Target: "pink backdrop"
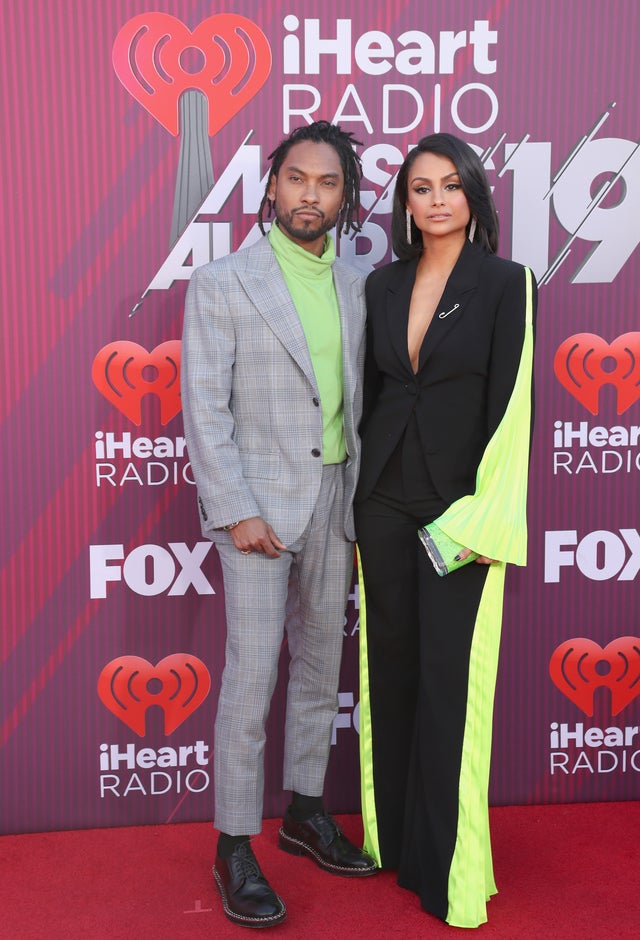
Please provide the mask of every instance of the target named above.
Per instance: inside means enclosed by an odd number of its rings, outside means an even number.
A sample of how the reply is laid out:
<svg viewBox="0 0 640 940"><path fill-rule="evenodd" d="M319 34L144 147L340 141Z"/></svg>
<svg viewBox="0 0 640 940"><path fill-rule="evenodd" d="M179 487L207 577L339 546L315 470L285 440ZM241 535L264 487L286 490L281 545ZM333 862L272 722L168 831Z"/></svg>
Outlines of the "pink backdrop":
<svg viewBox="0 0 640 940"><path fill-rule="evenodd" d="M252 241L270 150L293 126L320 117L340 122L362 141L364 228L359 238L342 240L339 253L365 271L391 259L387 233L394 174L410 146L432 129L454 132L479 149L494 187L502 225L501 253L531 265L540 282L529 566L508 576L491 794L494 803L637 798L640 767L640 627L638 623L640 416L640 334L637 330L640 154L637 94L640 18L635 0L448 2L289 3L243 0L220 6L194 0L22 0L5 0L1 82L3 135L2 370L2 650L0 658L2 831L11 832L211 818L213 721L224 647L224 601L216 551L202 539L181 422L178 378L184 293L193 267ZM335 812L358 809L357 588L353 589L345 625L345 658L327 799ZM265 815L281 812L280 778L282 695L277 693L270 722Z"/></svg>

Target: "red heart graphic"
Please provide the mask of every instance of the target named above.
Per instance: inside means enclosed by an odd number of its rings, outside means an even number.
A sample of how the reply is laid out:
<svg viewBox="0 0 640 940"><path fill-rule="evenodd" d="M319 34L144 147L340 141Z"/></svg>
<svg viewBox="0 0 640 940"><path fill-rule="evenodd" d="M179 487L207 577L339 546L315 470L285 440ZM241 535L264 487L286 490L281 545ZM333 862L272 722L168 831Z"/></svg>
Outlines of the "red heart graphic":
<svg viewBox="0 0 640 940"><path fill-rule="evenodd" d="M115 72L127 91L175 137L179 132L179 97L187 89L197 89L207 97L209 105L208 130L211 137L246 105L264 84L271 70L271 50L266 36L252 21L235 14L220 14L209 17L191 31L178 19L166 13L150 12L133 17L119 31L114 42L112 57ZM184 68L191 55L191 71Z"/></svg>
<svg viewBox="0 0 640 940"><path fill-rule="evenodd" d="M549 668L551 679L560 691L588 716L593 716L595 691L602 686L610 689L613 717L622 711L640 692L640 638L627 636L611 641L604 649L593 641L585 638L574 638L560 645L552 655Z"/></svg>
<svg viewBox="0 0 640 940"><path fill-rule="evenodd" d="M123 656L112 661L102 670L98 682L98 695L103 704L119 719L141 737L145 734L147 709L151 706L160 706L164 713L164 734L169 735L200 706L209 693L211 682L209 672L202 661L188 654L176 653L163 658L155 667L145 659L134 656ZM156 691L149 688L149 683L153 680L160 681L160 689Z"/></svg>
<svg viewBox="0 0 640 940"><path fill-rule="evenodd" d="M149 353L144 347L130 341L121 341L108 344L95 357L92 367L92 378L96 387L105 398L138 426L142 424L142 398L148 394L155 394L160 400L161 422L164 426L181 411L180 373L181 341L175 340L162 343ZM146 369L154 374L146 379L142 372Z"/></svg>
<svg viewBox="0 0 640 940"><path fill-rule="evenodd" d="M572 335L559 346L554 359L554 371L561 384L586 408L595 416L598 412L598 400L601 387L608 384L614 385L617 391L617 413L621 414L640 398L640 332L631 332L621 335L609 344L596 334L587 333Z"/></svg>

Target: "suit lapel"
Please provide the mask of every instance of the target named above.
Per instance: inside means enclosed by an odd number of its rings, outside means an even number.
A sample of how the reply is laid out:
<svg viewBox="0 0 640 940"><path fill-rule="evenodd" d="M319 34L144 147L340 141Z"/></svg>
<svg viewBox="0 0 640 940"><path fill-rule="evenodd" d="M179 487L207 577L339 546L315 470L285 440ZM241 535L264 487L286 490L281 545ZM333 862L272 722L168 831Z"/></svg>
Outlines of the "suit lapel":
<svg viewBox="0 0 640 940"><path fill-rule="evenodd" d="M284 277L267 237L256 245L246 268L238 273L239 279L258 312L308 378L313 388L317 391L317 384L302 324L286 284Z"/></svg>
<svg viewBox="0 0 640 940"><path fill-rule="evenodd" d="M483 249L466 241L448 280L424 339L420 352L418 372L423 368L433 351L448 333L463 323L463 315L478 286L480 271L484 256ZM385 301L387 321L391 344L403 367L413 374L408 351L407 336L409 308L418 265L416 260L391 269L391 276L387 286Z"/></svg>
<svg viewBox="0 0 640 940"><path fill-rule="evenodd" d="M412 372L408 349L407 339L409 307L416 274L417 260L406 265L391 269L393 276L387 286L385 300L387 323L392 346L403 367Z"/></svg>
<svg viewBox="0 0 640 940"><path fill-rule="evenodd" d="M339 264L335 264L333 270L334 283L338 302L342 339L343 384L345 401L352 402L356 385L356 374L355 376L357 349L351 349L354 340L354 317L359 327L362 323L360 315L356 316L358 308L362 301L359 291L361 280L359 276Z"/></svg>
<svg viewBox="0 0 640 940"><path fill-rule="evenodd" d="M477 288L480 268L483 255L479 249L466 242L448 280L433 317L420 351L418 373L423 369L430 356L444 338L453 330L463 328L465 311Z"/></svg>

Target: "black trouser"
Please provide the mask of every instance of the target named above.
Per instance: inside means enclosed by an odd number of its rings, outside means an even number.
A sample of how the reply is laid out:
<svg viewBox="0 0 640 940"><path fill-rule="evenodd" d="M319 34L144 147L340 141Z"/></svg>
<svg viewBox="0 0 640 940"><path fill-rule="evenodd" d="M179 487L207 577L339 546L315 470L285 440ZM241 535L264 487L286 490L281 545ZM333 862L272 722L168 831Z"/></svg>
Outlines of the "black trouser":
<svg viewBox="0 0 640 940"><path fill-rule="evenodd" d="M431 909L441 917L446 916L447 878L456 838L458 806L458 786L465 721L470 650L478 607L487 572L486 566L472 563L442 578L435 573L418 538L416 529L440 515L446 506L433 490L422 499L393 499L394 481L401 496L405 491L398 476L399 462L391 461L376 493L356 506L356 528L364 575L374 783L379 842L383 867L400 869L400 882L420 893L426 881L434 886Z"/></svg>

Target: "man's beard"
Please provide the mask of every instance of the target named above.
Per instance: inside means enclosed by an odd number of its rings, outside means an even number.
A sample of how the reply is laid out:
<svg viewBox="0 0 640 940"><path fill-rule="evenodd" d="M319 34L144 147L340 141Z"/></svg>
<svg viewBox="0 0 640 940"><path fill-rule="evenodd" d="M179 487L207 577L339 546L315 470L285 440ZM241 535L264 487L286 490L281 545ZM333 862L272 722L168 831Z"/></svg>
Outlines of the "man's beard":
<svg viewBox="0 0 640 940"><path fill-rule="evenodd" d="M317 218L305 221L297 221L296 216L298 211L303 212L311 211L307 209L295 210L286 214L281 212L276 202L274 209L275 215L280 227L291 237L303 242L312 242L323 236L335 226L338 218L338 213L328 218L318 210Z"/></svg>

